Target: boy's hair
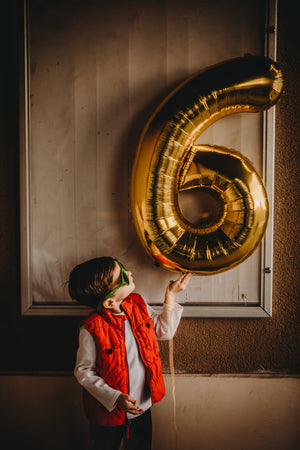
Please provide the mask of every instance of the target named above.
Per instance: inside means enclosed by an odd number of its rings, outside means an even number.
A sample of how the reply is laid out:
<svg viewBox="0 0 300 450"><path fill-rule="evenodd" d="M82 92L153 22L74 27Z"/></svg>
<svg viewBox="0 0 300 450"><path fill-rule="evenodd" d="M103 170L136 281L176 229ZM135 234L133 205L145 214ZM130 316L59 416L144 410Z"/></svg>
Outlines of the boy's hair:
<svg viewBox="0 0 300 450"><path fill-rule="evenodd" d="M96 309L100 302L104 301L105 297L110 290L110 286L112 281L112 275L115 265L115 260L111 257L99 257L87 261L76 266L70 273L68 287L71 298L82 304Z"/></svg>

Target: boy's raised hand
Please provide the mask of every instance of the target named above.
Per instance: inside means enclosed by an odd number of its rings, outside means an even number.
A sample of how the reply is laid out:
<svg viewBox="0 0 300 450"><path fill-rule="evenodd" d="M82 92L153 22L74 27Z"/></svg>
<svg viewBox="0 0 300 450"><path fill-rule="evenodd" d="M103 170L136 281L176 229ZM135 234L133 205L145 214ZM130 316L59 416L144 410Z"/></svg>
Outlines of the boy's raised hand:
<svg viewBox="0 0 300 450"><path fill-rule="evenodd" d="M168 285L167 287L167 291L171 293L177 294L179 292L185 289L192 276L192 274L190 273L184 273L176 280L175 281L171 280Z"/></svg>
<svg viewBox="0 0 300 450"><path fill-rule="evenodd" d="M144 411L137 406L137 402L134 398L127 394L121 393L117 400L117 405L121 407L123 410L132 414L137 415L142 414Z"/></svg>
<svg viewBox="0 0 300 450"><path fill-rule="evenodd" d="M168 285L166 290L165 301L166 304L173 305L175 304L175 295L180 292L184 290L187 286L192 276L192 273L184 273L176 280L175 281L171 280Z"/></svg>

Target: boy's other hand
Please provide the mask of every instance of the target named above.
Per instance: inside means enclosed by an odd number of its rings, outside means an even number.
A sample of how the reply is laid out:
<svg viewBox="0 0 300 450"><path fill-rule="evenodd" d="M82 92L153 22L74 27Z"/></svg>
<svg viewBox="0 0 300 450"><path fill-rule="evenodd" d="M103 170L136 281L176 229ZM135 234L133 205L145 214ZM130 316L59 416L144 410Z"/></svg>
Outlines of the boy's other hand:
<svg viewBox="0 0 300 450"><path fill-rule="evenodd" d="M117 400L117 405L121 407L124 411L136 415L142 414L144 411L137 406L137 401L134 399L129 395L122 393L121 393Z"/></svg>

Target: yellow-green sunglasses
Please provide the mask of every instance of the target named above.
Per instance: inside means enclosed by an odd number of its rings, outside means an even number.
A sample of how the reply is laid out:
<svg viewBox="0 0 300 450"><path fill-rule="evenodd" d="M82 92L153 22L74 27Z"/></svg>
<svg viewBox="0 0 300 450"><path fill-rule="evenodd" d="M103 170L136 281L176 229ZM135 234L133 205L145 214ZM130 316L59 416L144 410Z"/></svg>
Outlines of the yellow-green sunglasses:
<svg viewBox="0 0 300 450"><path fill-rule="evenodd" d="M130 283L130 280L127 274L127 272L125 268L122 264L118 259L115 259L119 266L121 271L120 273L121 279L121 283L118 285L111 291L106 295L104 301L112 297L118 289L125 285L127 285L127 287ZM102 307L102 303L100 303L97 308L97 310L100 310Z"/></svg>

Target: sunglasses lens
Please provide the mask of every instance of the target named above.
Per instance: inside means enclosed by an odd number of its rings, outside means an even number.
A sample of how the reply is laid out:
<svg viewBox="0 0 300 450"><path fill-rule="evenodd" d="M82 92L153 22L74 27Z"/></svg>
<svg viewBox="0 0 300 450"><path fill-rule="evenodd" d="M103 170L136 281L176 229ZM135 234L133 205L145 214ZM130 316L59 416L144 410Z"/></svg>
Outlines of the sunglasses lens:
<svg viewBox="0 0 300 450"><path fill-rule="evenodd" d="M125 268L122 263L118 260L117 261L120 267L121 271L121 277L122 283L126 284L127 285L131 284L130 283L130 281L127 273Z"/></svg>
<svg viewBox="0 0 300 450"><path fill-rule="evenodd" d="M118 260L117 261L121 269L122 270L126 270L122 263Z"/></svg>
<svg viewBox="0 0 300 450"><path fill-rule="evenodd" d="M124 282L128 285L130 284L130 281L128 276L125 270L123 273Z"/></svg>

